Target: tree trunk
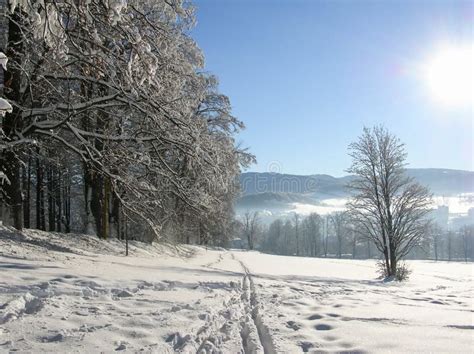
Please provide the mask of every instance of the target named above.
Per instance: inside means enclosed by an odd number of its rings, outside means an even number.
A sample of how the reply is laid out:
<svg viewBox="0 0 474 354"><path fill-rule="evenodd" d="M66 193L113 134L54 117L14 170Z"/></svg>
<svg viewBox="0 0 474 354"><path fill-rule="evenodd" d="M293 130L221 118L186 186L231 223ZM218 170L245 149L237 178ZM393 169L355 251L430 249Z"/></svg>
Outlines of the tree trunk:
<svg viewBox="0 0 474 354"><path fill-rule="evenodd" d="M198 234L198 244L201 245L202 243L203 233L202 229L202 225L201 221L199 221Z"/></svg>
<svg viewBox="0 0 474 354"><path fill-rule="evenodd" d="M128 223L126 219L125 222L125 235L126 251L126 255L127 257L129 253L128 240Z"/></svg>
<svg viewBox="0 0 474 354"><path fill-rule="evenodd" d="M390 267L391 272L390 276L395 276L397 273L397 260L395 255L393 251L391 254Z"/></svg>
<svg viewBox="0 0 474 354"><path fill-rule="evenodd" d="M463 238L462 236L463 242L463 247L464 259L466 263L468 260L468 238L467 234L463 234ZM465 232L467 232L467 230L462 231Z"/></svg>
<svg viewBox="0 0 474 354"><path fill-rule="evenodd" d="M19 158L15 152L11 150L5 150L0 157L2 171L10 182L3 185L4 194L1 201L9 208L13 226L20 231L23 227L23 203L20 170L20 162ZM1 50L6 50L6 54L10 62L19 65L21 61L21 54L22 46L20 29L17 24L21 21L18 8L12 15L12 19L8 22L8 47ZM21 76L21 72L14 65L10 64L9 69L5 74L4 81L4 87L9 89L4 91L5 96L9 101L20 102ZM20 113L17 107L13 106L13 113L7 113L3 119L2 128L7 141L14 140L16 130L21 129L22 122ZM6 6L2 10L7 11Z"/></svg>
<svg viewBox="0 0 474 354"><path fill-rule="evenodd" d="M60 168L56 168L56 173L57 171L55 178L56 178L55 191L55 201L56 205L55 207L56 213L55 217L56 221L56 230L61 233L62 215L62 211L61 192L62 188L61 183L62 178L61 174L61 170Z"/></svg>
<svg viewBox="0 0 474 354"><path fill-rule="evenodd" d="M100 234L102 229L102 225L100 222L101 214L101 205L100 201L101 195L100 190L102 187L102 182L100 178L96 174L89 166L85 165L84 168L84 188L85 210L85 232L88 234L95 234L100 237Z"/></svg>
<svg viewBox="0 0 474 354"><path fill-rule="evenodd" d="M253 245L252 234L253 233L249 232L247 234L249 249L249 250L253 250Z"/></svg>
<svg viewBox="0 0 474 354"><path fill-rule="evenodd" d="M451 261L452 255L452 240L451 233L452 232L448 233L448 261Z"/></svg>
<svg viewBox="0 0 474 354"><path fill-rule="evenodd" d="M356 253L357 243L355 238L353 239L352 252L352 258L355 259L356 257Z"/></svg>
<svg viewBox="0 0 474 354"><path fill-rule="evenodd" d="M121 237L121 214L120 201L118 197L116 196L115 192L111 192L111 200L112 198L111 204L112 206L110 216L110 229L112 234L112 230L114 230L114 234L116 238L120 239Z"/></svg>
<svg viewBox="0 0 474 354"><path fill-rule="evenodd" d="M65 232L68 233L71 231L70 225L71 221L71 206L70 185L71 181L70 180L70 175L69 171L68 171L64 180L63 187L63 209Z"/></svg>
<svg viewBox="0 0 474 354"><path fill-rule="evenodd" d="M55 227L56 225L55 215L54 186L54 177L53 167L48 165L47 170L47 188L48 194L47 192L48 198L48 225L49 231L56 231Z"/></svg>
<svg viewBox="0 0 474 354"><path fill-rule="evenodd" d="M8 6L8 0L0 0L0 8L3 12L0 18L0 51L5 53L7 48L8 38L8 20L4 13L6 13ZM0 193L0 224L8 218L8 207L6 199L6 195L4 189L4 184L7 181L0 180L0 184L1 188ZM2 67L0 65L0 93L3 97L4 92L3 92L5 73ZM4 163L3 156L0 155L0 161L2 164ZM0 171L4 172L3 166Z"/></svg>
<svg viewBox="0 0 474 354"><path fill-rule="evenodd" d="M338 239L338 258L342 258L342 238L339 234Z"/></svg>
<svg viewBox="0 0 474 354"><path fill-rule="evenodd" d="M9 210L9 214L13 226L20 231L23 227L23 203L21 183L20 172L20 164L18 158L14 152L10 151L3 152L2 161L3 173L7 176L9 183L5 183L3 186L4 193L3 200Z"/></svg>
<svg viewBox="0 0 474 354"><path fill-rule="evenodd" d="M387 274L385 275L390 276L391 276L391 272L390 261L388 253L388 248L386 245L384 248L384 254L386 270Z"/></svg>
<svg viewBox="0 0 474 354"><path fill-rule="evenodd" d="M300 252L299 249L299 241L298 226L296 225L295 233L296 237L296 254L298 257Z"/></svg>
<svg viewBox="0 0 474 354"><path fill-rule="evenodd" d="M105 177L104 180L101 200L102 204L101 227L102 225L101 231L102 229L100 237L103 239L107 239L109 235L109 212L110 186L110 182L108 177Z"/></svg>
<svg viewBox="0 0 474 354"><path fill-rule="evenodd" d="M328 218L326 215L325 232L325 244L324 246L325 258L327 258L328 248Z"/></svg>
<svg viewBox="0 0 474 354"><path fill-rule="evenodd" d="M45 214L44 201L43 178L44 170L39 158L36 158L36 228L41 230L45 230Z"/></svg>
<svg viewBox="0 0 474 354"><path fill-rule="evenodd" d="M23 174L22 178L23 190L26 191L26 196L23 201L23 211L24 227L26 228L30 228L30 212L31 190L31 157L29 157L28 160L27 164L28 165L23 168Z"/></svg>

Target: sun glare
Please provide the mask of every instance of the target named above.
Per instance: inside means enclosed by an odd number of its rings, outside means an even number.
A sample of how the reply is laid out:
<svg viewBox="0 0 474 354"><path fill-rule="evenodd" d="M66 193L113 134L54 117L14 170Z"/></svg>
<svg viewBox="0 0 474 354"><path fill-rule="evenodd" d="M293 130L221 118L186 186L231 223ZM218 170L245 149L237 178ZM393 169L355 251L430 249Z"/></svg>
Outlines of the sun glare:
<svg viewBox="0 0 474 354"><path fill-rule="evenodd" d="M471 105L473 101L473 83L474 79L473 70L473 49L471 44L464 46L445 46L437 51L426 65L425 70L425 79L433 99L437 102L450 107L461 107Z"/></svg>

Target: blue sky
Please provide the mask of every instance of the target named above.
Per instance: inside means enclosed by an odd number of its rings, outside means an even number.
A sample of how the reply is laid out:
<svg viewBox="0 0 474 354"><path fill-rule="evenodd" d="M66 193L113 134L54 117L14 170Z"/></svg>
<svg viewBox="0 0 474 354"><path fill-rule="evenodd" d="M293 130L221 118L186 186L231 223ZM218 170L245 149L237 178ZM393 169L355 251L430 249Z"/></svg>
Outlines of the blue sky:
<svg viewBox="0 0 474 354"><path fill-rule="evenodd" d="M441 43L468 44L473 42L473 4L468 1L431 0L375 1L337 0L333 1L287 0L196 0L198 24L191 34L203 51L206 58L206 69L219 76L221 91L230 97L235 115L245 122L247 128L237 139L252 150L259 162L249 170L263 172L268 170L298 174L324 173L341 176L350 163L347 153L347 145L358 137L364 125L383 124L406 143L410 167L438 167L473 170L473 128L472 103L461 107L446 107L432 98L421 72Z"/></svg>

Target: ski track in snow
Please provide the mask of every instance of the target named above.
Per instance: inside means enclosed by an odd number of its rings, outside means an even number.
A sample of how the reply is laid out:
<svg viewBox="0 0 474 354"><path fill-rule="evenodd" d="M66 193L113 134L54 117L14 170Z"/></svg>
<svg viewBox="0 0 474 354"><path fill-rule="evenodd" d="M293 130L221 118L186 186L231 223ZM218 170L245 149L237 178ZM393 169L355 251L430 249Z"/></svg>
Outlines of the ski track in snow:
<svg viewBox="0 0 474 354"><path fill-rule="evenodd" d="M371 268L370 263L358 261L315 260L292 257L278 257L288 266L269 262L273 256L244 253L237 253L249 267L259 268L262 273L252 274L257 283L260 301L264 304L263 319L278 351L289 352L303 351L344 353L387 352L454 352L450 345L456 336L456 353L471 353L474 345L473 329L473 264L437 264L433 262L413 262L420 270L413 275L414 280L403 284L382 282L375 279L360 279L360 269ZM292 262L329 267L322 272L300 267L301 274L294 273ZM329 273L339 273L339 269L331 270L331 264L340 266L346 263L347 279L333 276ZM438 268L431 275L427 271L430 266ZM457 328L457 332L445 331L444 328ZM266 263L272 265L268 268L261 265ZM357 261L366 264L350 264ZM460 321L464 325L452 325ZM452 273L444 277L444 272ZM317 276L308 275L314 272Z"/></svg>
<svg viewBox="0 0 474 354"><path fill-rule="evenodd" d="M197 247L149 246L132 242L130 246L131 256L123 258L123 244L115 240L102 242L91 236L64 235L28 230L21 234L0 226L0 352L22 351L33 352L142 352L165 353L169 352L198 353L295 353L300 352L359 353L440 352L471 353L474 346L473 264L413 261L409 264L415 269L411 280L404 284L384 283L376 279L374 261L360 261L272 256L256 252L212 250Z"/></svg>
<svg viewBox="0 0 474 354"><path fill-rule="evenodd" d="M253 322L253 326L248 320L244 325L242 330L243 346L245 353L263 352L266 354L272 354L276 352L274 343L267 326L263 323L260 311L257 292L252 275L249 270L242 261L238 261L245 273L242 283L242 288L244 292L244 298L246 302L246 307L247 319L251 318ZM258 335L259 343L254 346L248 343L252 341L250 337L250 328L255 328ZM233 259L235 259L234 253L232 255Z"/></svg>

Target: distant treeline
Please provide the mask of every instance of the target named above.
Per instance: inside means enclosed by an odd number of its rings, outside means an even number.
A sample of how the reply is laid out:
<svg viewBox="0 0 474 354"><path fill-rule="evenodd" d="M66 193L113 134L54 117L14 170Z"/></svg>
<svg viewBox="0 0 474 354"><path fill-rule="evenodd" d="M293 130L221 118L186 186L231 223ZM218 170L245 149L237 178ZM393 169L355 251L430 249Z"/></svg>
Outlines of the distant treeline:
<svg viewBox="0 0 474 354"><path fill-rule="evenodd" d="M380 254L369 237L365 238L355 231L348 215L343 212L339 212L327 215L321 215L313 213L305 217L295 214L288 218L277 219L267 226L260 223L258 213L248 213L244 218L241 236L244 247L248 247L248 235L252 235L254 248L271 254L314 257L352 258L357 259L380 258ZM453 261L474 261L474 225L468 225L454 231L444 229L433 224L408 254L406 259L427 259ZM255 224L253 228L245 227L247 218Z"/></svg>

